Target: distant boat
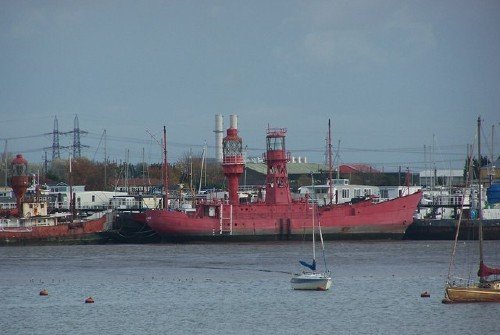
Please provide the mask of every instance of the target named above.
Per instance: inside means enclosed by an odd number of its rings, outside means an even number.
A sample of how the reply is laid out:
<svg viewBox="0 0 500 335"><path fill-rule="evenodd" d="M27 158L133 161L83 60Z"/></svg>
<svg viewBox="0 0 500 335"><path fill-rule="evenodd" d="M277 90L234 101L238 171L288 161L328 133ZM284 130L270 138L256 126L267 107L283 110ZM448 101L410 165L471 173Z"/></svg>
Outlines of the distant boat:
<svg viewBox="0 0 500 335"><path fill-rule="evenodd" d="M107 209L84 218L76 218L73 210L67 213L48 214L47 210L48 204L46 197L37 192L29 196L25 195L28 186L29 178L27 174L27 162L20 153L11 163L12 173L11 184L17 200L15 209L0 216L0 245L50 244L59 243L91 243L104 242L108 239L103 233L110 228L112 220L112 211ZM74 209L74 200L70 206Z"/></svg>
<svg viewBox="0 0 500 335"><path fill-rule="evenodd" d="M452 194L446 194L427 197L424 190L424 197L426 204L421 205L419 209L425 209L425 216L416 215L412 223L405 232L404 239L419 240L454 240L457 229L459 215L462 211L458 240L478 240L478 222L477 217L478 209L480 205L478 199L479 188L485 190L476 183L466 189L454 190ZM483 240L500 240L500 199L497 198L500 193L500 184L493 183L487 190L486 195L485 192L480 193L483 200L485 195L487 200L481 203L482 211L482 226Z"/></svg>
<svg viewBox="0 0 500 335"><path fill-rule="evenodd" d="M325 272L316 272L317 267L316 264L316 248L315 229L316 213L315 209L316 205L313 201L312 206L312 238L313 256L312 263L310 264L304 261L300 261L300 264L310 269L312 271L305 271L298 274L294 274L291 280L291 285L294 290L314 290L325 291L329 289L332 283L330 272L326 266L326 259L324 253L324 246L320 223L318 219L318 229L322 247L323 257L325 261Z"/></svg>
<svg viewBox="0 0 500 335"><path fill-rule="evenodd" d="M460 215L451 258L443 303L486 302L500 302L500 279L496 278L490 280L490 277L500 275L500 268L491 268L485 265L483 257L483 247L482 214L481 206L479 206L478 226L479 234L478 242L479 246L479 269L477 275L480 279L476 283L456 284L452 279L451 274L455 256L460 227L461 215ZM478 118L478 157L480 157L480 118ZM466 184L467 185L470 178L472 167L472 159L470 156L468 174ZM481 205L481 192L478 192L479 196L479 202Z"/></svg>

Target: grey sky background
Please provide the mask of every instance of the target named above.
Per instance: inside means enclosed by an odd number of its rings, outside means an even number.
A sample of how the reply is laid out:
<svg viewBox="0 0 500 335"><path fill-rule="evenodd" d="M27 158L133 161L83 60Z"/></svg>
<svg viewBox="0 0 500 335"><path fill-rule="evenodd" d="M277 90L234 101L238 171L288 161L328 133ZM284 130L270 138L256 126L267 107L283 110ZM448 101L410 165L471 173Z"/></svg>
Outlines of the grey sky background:
<svg viewBox="0 0 500 335"><path fill-rule="evenodd" d="M476 120L480 114L483 120L483 154L490 154L492 126L500 133L500 1L377 1L63 1L26 1L0 0L0 135L3 153L6 138L9 152L22 153L32 162L43 162L44 147L52 147L52 133L54 117L58 118L60 131L72 131L74 116L78 115L80 129L89 132L81 138L83 156L102 161L104 156L102 134L106 129L108 154L111 160L124 161L129 149L131 162L141 162L143 148L146 162L161 162L161 149L152 136L161 139L163 124L167 129L169 162L175 162L190 150L198 156L205 141L209 147L208 155L214 157L214 118L217 113L224 115L224 128L229 127L229 114L238 114L240 135L248 149L248 156L262 156L267 126L288 128L287 145L293 156L307 156L309 162L324 163L328 119L331 119L334 150L340 146L338 163L368 163L381 170L396 171L400 165L416 171L424 169L431 158L430 147L434 147L432 158L439 168L463 168L467 144L475 144ZM72 145L73 136L60 136L60 145ZM499 135L495 135L493 148L497 157L500 151ZM69 157L69 151L61 151L61 157Z"/></svg>

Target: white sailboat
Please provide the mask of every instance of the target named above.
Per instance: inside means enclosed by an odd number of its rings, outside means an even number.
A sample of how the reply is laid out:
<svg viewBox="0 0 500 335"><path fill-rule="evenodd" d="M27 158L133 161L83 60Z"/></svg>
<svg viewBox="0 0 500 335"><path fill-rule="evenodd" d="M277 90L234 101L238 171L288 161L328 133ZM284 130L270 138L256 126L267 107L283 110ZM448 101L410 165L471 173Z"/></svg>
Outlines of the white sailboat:
<svg viewBox="0 0 500 335"><path fill-rule="evenodd" d="M319 219L318 222L318 228L322 249L325 266L325 272L316 272L316 247L315 230L316 212L315 208L317 205L313 201L312 206L312 237L313 255L313 259L311 264L301 261L299 263L311 270L312 271L303 271L302 273L294 274L291 280L291 285L294 290L313 290L326 291L331 287L332 281L329 271L326 266L326 259L324 253L324 244Z"/></svg>

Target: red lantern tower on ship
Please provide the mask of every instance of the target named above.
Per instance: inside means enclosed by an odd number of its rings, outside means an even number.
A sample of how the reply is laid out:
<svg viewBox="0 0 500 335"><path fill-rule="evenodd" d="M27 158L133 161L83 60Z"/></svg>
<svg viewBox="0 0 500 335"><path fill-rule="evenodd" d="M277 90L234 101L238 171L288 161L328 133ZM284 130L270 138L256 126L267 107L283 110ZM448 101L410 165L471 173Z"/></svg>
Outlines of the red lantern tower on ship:
<svg viewBox="0 0 500 335"><path fill-rule="evenodd" d="M236 115L230 115L230 127L227 131L227 135L223 140L223 160L222 165L224 174L228 181L229 203L234 205L239 203L238 189L239 187L239 177L244 173L244 162L242 150L242 140L238 135Z"/></svg>
<svg viewBox="0 0 500 335"><path fill-rule="evenodd" d="M287 163L290 159L290 154L286 152L285 143L286 129L282 128L278 128L274 129L268 129L266 139L267 151L264 155L264 160L267 165L266 190L266 204L286 204L291 203L291 197L287 169Z"/></svg>
<svg viewBox="0 0 500 335"><path fill-rule="evenodd" d="M18 213L21 214L21 202L23 199L29 185L29 178L27 173L27 169L28 163L20 153L11 161L11 171L12 175L11 180L11 186L16 197L16 202Z"/></svg>

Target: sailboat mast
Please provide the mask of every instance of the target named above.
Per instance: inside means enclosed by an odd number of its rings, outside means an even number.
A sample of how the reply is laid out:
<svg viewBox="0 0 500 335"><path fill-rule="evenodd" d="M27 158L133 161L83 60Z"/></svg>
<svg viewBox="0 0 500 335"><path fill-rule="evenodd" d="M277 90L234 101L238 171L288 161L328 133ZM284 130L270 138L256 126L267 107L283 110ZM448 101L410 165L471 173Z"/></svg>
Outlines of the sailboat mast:
<svg viewBox="0 0 500 335"><path fill-rule="evenodd" d="M314 264L316 260L315 249L315 216L316 194L315 190L314 177L312 171L311 174L311 179L313 192L312 203L312 230L313 258L313 259Z"/></svg>
<svg viewBox="0 0 500 335"><path fill-rule="evenodd" d="M72 156L70 153L69 158L69 176L68 180L69 184L69 208L71 215L71 221L72 223L75 218L76 214L75 205L75 200L74 198L72 184L73 184L72 177Z"/></svg>
<svg viewBox="0 0 500 335"><path fill-rule="evenodd" d="M481 125L481 119L479 115L477 122L478 150L478 208L479 230L479 237L478 235L479 243L479 248L480 264L483 263L483 242L482 219L482 198L481 175L481 131L480 133Z"/></svg>
<svg viewBox="0 0 500 335"><path fill-rule="evenodd" d="M494 130L495 126L493 125L492 124L491 135L491 153L490 158L491 156L491 162L489 172L489 186L491 187L493 183L493 177L495 174L493 162L495 161L494 154Z"/></svg>
<svg viewBox="0 0 500 335"><path fill-rule="evenodd" d="M455 258L457 247L458 239L460 232L461 224L463 216L465 201L465 195L467 192L467 190L471 190L472 195L472 190L473 172L474 168L473 163L473 145L471 144L467 146L466 174L465 179L465 185L462 193L464 196L461 201L459 215L456 229L454 239L450 260L448 271L447 280L448 285L451 281L452 268L454 265Z"/></svg>
<svg viewBox="0 0 500 335"><path fill-rule="evenodd" d="M201 164L200 179L199 184L198 193L201 193L202 184L203 178L205 158L206 146L206 141L203 147L202 154Z"/></svg>
<svg viewBox="0 0 500 335"><path fill-rule="evenodd" d="M340 160L339 162L340 158L339 156L340 148L340 143L341 143L339 139L338 142L337 153L335 157L337 158L338 165L337 172L337 179L340 179Z"/></svg>
<svg viewBox="0 0 500 335"><path fill-rule="evenodd" d="M333 203L333 197L332 178L332 152L331 135L331 131L330 118L328 121L328 154L329 174L329 193L330 207Z"/></svg>
<svg viewBox="0 0 500 335"><path fill-rule="evenodd" d="M166 134L166 126L164 126L163 129L163 185L164 195L163 204L163 208L166 209L168 208L168 182L167 171L168 173L167 164L167 158L166 139L167 141Z"/></svg>
<svg viewBox="0 0 500 335"><path fill-rule="evenodd" d="M189 175L190 191L193 195L193 163L192 152L192 148L190 148L189 157Z"/></svg>
<svg viewBox="0 0 500 335"><path fill-rule="evenodd" d="M104 190L106 191L108 190L107 183L107 141L106 130L105 128L103 132L104 142Z"/></svg>
<svg viewBox="0 0 500 335"><path fill-rule="evenodd" d="M315 250L315 205L316 205L313 201L312 214L313 218L312 223L313 224L312 231L313 251L313 259L314 263L316 259Z"/></svg>

